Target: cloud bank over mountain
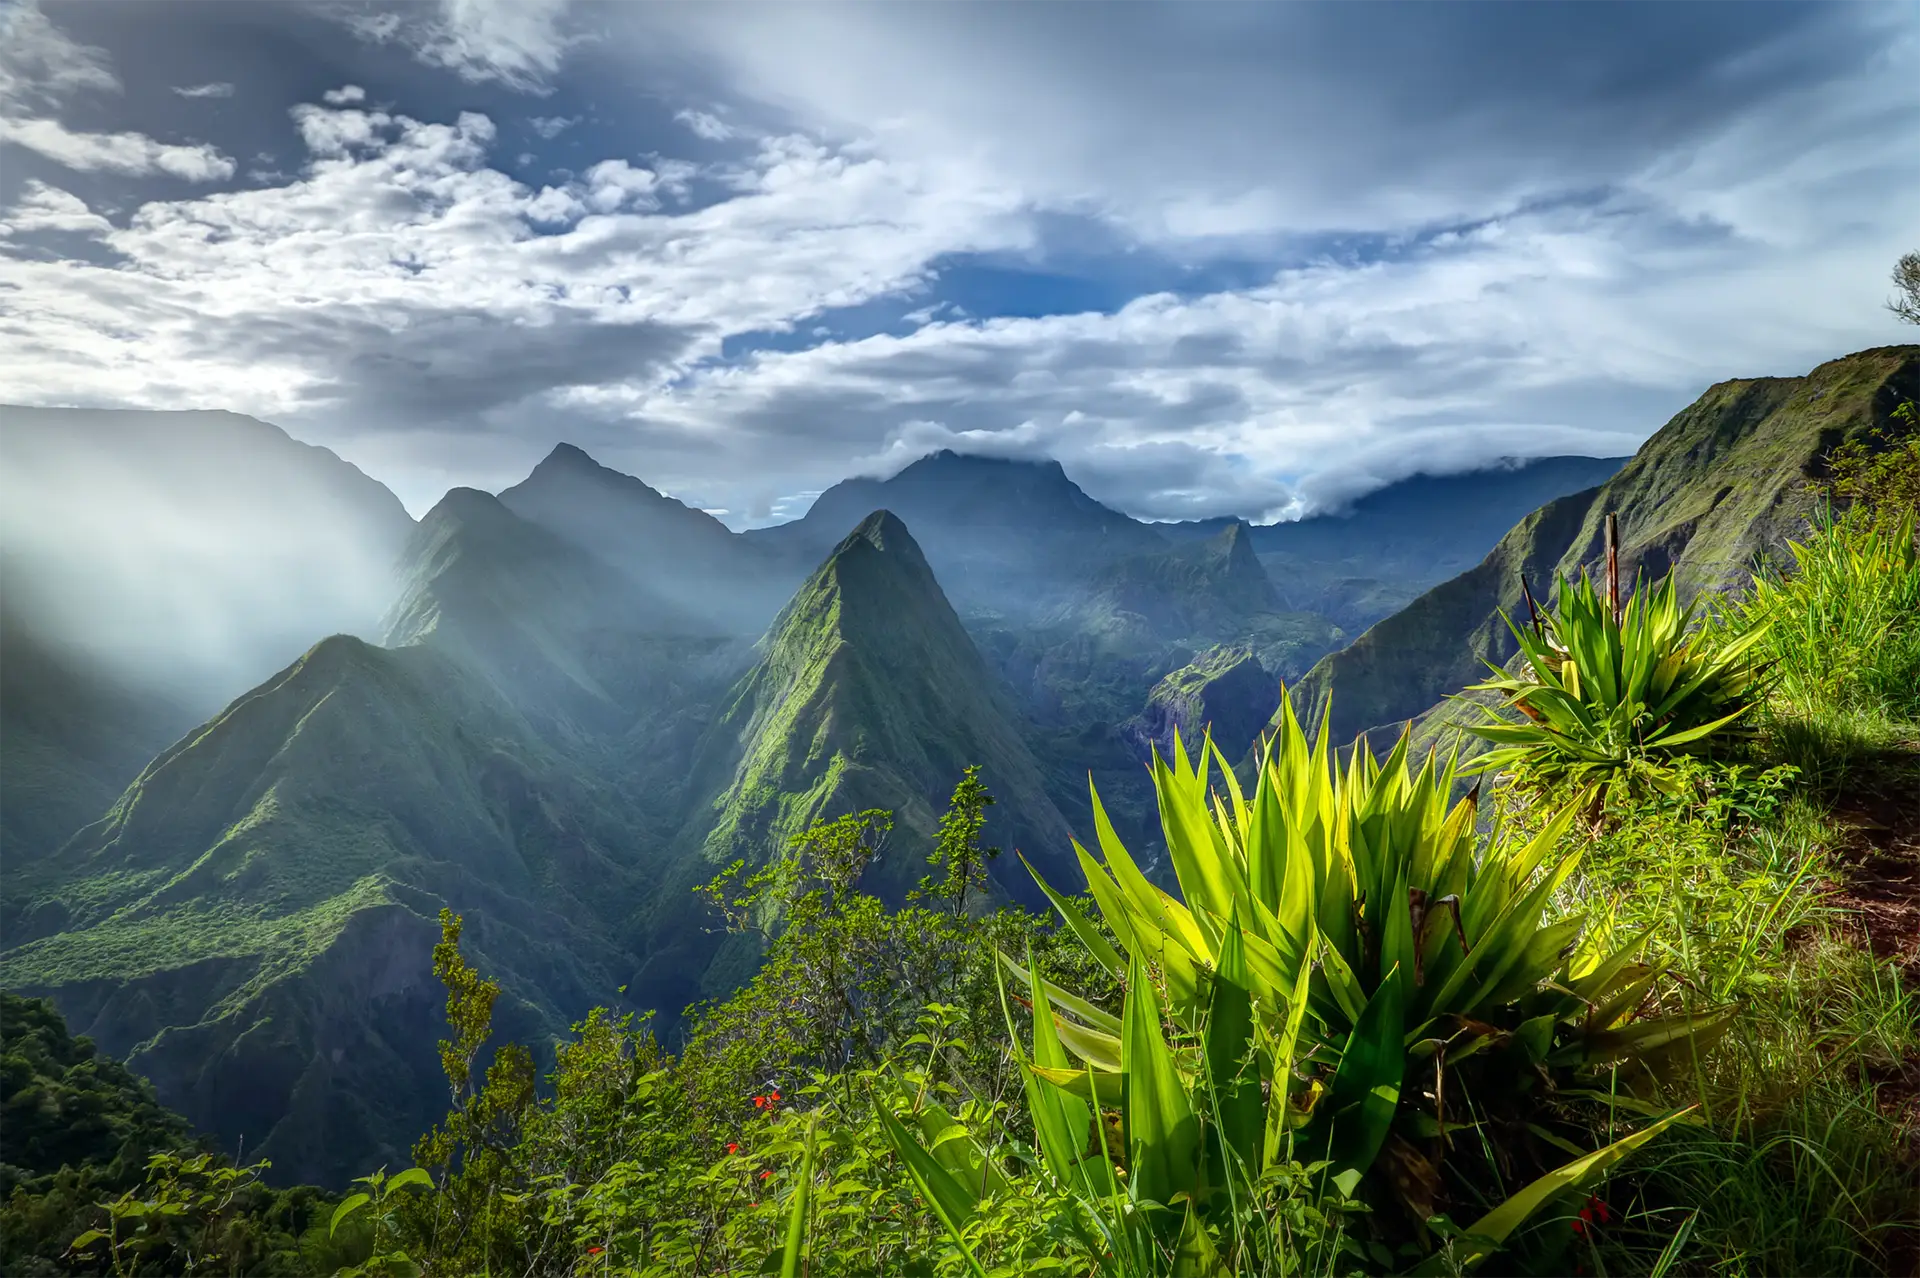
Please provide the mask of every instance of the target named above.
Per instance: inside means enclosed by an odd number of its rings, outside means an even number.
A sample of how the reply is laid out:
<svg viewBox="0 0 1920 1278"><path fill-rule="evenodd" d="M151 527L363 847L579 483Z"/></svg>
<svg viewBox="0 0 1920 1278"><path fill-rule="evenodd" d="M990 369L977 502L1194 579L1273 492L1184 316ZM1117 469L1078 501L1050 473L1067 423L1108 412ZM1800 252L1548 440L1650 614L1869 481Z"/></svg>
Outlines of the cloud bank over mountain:
<svg viewBox="0 0 1920 1278"><path fill-rule="evenodd" d="M1887 269L1920 224L1920 109L1903 70L1920 50L1920 21L1898 7L1600 8L1125 6L1100 17L1073 7L533 5L450 0L409 6L13 7L0 18L0 374L14 399L45 404L228 408L273 420L387 479L417 514L453 484L499 488L564 438L739 526L790 517L847 472L884 473L933 448L1060 458L1092 495L1142 517L1281 516L1337 502L1417 470L1459 469L1508 455L1625 453L1712 380L1800 370L1828 353L1900 338L1881 304Z"/></svg>

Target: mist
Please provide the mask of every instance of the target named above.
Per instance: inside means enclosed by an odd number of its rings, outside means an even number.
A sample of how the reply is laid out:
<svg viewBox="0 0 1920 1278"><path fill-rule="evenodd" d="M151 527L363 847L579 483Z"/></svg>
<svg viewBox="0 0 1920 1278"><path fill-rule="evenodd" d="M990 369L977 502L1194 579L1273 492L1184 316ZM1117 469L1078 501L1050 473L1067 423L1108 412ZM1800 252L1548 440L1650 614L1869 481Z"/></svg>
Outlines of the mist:
<svg viewBox="0 0 1920 1278"><path fill-rule="evenodd" d="M295 442L275 426L222 412L132 412L0 407L0 588L10 620L76 657L98 663L123 681L207 714L292 662L317 640L340 631L378 640L380 619L397 594L396 567L412 522L391 492L326 450Z"/></svg>

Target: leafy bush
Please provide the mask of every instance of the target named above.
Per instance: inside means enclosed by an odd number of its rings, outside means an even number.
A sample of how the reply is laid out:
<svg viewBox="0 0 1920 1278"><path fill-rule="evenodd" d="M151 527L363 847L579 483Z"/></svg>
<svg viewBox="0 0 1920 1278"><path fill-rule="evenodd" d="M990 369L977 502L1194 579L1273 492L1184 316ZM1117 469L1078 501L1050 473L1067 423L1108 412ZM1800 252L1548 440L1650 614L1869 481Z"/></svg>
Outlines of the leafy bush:
<svg viewBox="0 0 1920 1278"><path fill-rule="evenodd" d="M1520 784L1565 794L1591 785L1675 791L1674 758L1707 752L1738 734L1737 723L1752 710L1760 687L1761 668L1751 654L1766 635L1762 625L1734 634L1693 624L1693 607L1682 605L1672 576L1650 590L1638 585L1623 608L1603 596L1584 572L1577 580L1560 579L1556 609L1535 615L1524 629L1502 612L1526 662L1517 675L1493 667L1494 676L1466 691L1499 693L1524 717L1515 722L1489 711L1492 722L1466 727L1495 746L1471 765L1474 772L1509 771Z"/></svg>
<svg viewBox="0 0 1920 1278"><path fill-rule="evenodd" d="M1093 797L1099 857L1075 848L1111 943L1080 908L1045 882L1041 885L1093 959L1127 986L1118 1019L1008 958L1002 963L1027 985L1036 1014L1027 1096L1047 1170L1093 1205L1128 1273L1254 1271L1272 1250L1268 1220L1255 1210L1263 1187L1305 1162L1330 1203L1354 1194L1380 1209L1378 1233L1431 1245L1430 1229L1448 1237L1451 1263L1470 1264L1490 1253L1532 1213L1607 1168L1672 1118L1547 1172L1496 1207L1442 1180L1450 1156L1477 1164L1490 1144L1506 1149L1501 1179L1540 1161L1541 1076L1568 1090L1603 1067L1650 1092L1672 1064L1696 1056L1726 1021L1725 1011L1636 1020L1661 971L1634 961L1646 935L1616 946L1579 916L1546 921L1547 904L1580 860L1561 848L1575 813L1566 809L1530 840L1476 837L1474 798L1451 802L1455 770L1432 759L1413 769L1405 735L1383 764L1360 741L1344 765L1332 756L1324 727L1312 745L1284 701L1281 726L1267 746L1251 800L1210 743L1196 765L1177 740L1171 763L1154 756L1153 776L1180 901L1146 880ZM935 1202L963 1200L895 1135ZM1492 1206L1468 1230L1453 1228L1442 1208ZM1111 1106L1120 1112L1116 1135L1094 1120Z"/></svg>

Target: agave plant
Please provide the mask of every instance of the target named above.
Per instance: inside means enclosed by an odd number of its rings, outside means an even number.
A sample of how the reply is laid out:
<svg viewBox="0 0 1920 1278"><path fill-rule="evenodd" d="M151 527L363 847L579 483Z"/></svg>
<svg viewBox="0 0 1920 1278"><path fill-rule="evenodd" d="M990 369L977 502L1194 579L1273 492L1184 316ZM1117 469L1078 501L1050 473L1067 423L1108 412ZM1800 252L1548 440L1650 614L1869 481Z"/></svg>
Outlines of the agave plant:
<svg viewBox="0 0 1920 1278"><path fill-rule="evenodd" d="M1440 1207L1440 1166L1458 1148L1480 1151L1484 1134L1462 1137L1547 1081L1577 1092L1584 1073L1619 1066L1624 1079L1656 1077L1668 1060L1700 1050L1726 1021L1725 1009L1647 1020L1635 1015L1662 972L1637 961L1645 934L1617 946L1580 916L1548 920L1548 900L1578 865L1579 849L1563 850L1571 808L1530 838L1476 837L1474 796L1451 802L1456 769L1431 757L1415 769L1405 735L1383 764L1360 741L1345 764L1330 754L1325 723L1312 745L1284 699L1280 727L1265 748L1251 799L1209 741L1196 764L1176 738L1173 758L1152 760L1161 824L1181 892L1177 899L1145 878L1093 794L1098 854L1075 848L1106 933L1054 886L1035 878L1092 957L1127 982L1124 1009L1117 1019L1003 955L1003 966L1028 989L1035 1012L1033 1059L1022 1062L1040 1151L1051 1174L1103 1208L1117 1252L1144 1258L1124 1272L1249 1272L1258 1237L1234 1224L1265 1175L1293 1162L1318 1166L1323 1189L1411 1207L1416 1234ZM1549 1172L1477 1220L1455 1244L1454 1263L1477 1262L1532 1212L1648 1140L1671 1117ZM1118 1110L1117 1134L1101 1117Z"/></svg>
<svg viewBox="0 0 1920 1278"><path fill-rule="evenodd" d="M1560 578L1557 607L1549 614L1532 606L1531 624L1523 628L1502 612L1525 661L1515 675L1493 666L1493 677L1466 690L1501 693L1522 718L1515 722L1490 711L1491 722L1465 728L1496 746L1471 765L1474 772L1511 770L1539 789L1562 793L1642 778L1658 789L1671 790L1675 780L1661 765L1679 755L1700 753L1738 733L1741 720L1757 702L1764 670L1751 651L1765 636L1764 626L1731 635L1693 626L1693 607L1681 603L1672 576L1650 590L1637 586L1624 608L1618 605L1617 579L1605 599L1584 571L1577 579Z"/></svg>

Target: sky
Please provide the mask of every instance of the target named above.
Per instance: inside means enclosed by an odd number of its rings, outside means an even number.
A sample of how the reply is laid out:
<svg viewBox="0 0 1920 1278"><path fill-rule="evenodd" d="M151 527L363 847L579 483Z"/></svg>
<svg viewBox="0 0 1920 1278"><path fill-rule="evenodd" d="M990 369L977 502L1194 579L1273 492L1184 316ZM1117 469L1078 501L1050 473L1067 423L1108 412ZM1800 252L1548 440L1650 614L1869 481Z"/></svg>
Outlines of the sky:
<svg viewBox="0 0 1920 1278"><path fill-rule="evenodd" d="M1908 4L1498 5L570 3L565 0L0 3L0 399L28 404L235 409L331 448L390 486L418 516L450 486L506 487L563 439L741 528L796 517L823 487L850 474L885 474L936 448L1058 460L1090 494L1141 518L1293 518L1402 477L1542 454L1624 455L1716 380L1797 373L1844 352L1916 338L1884 309L1893 261L1920 243L1920 6Z"/></svg>

